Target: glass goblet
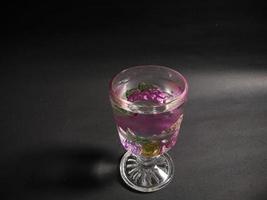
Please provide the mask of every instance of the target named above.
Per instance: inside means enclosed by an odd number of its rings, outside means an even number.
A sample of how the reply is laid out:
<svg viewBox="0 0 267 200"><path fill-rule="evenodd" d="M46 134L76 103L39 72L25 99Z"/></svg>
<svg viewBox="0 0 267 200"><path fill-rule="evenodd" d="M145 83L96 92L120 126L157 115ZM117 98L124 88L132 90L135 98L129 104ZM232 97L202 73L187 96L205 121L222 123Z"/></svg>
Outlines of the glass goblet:
<svg viewBox="0 0 267 200"><path fill-rule="evenodd" d="M120 172L122 177L126 184L137 191L146 192L152 192L160 189L166 186L171 180L174 174L174 165L172 160L167 152L175 145L183 117L183 108L187 98L188 86L186 79L178 72L168 67L152 65L145 65L143 66L137 66L126 69L114 76L110 83L109 91L111 104L113 109L114 117L121 143L127 151L122 158L120 164Z"/></svg>

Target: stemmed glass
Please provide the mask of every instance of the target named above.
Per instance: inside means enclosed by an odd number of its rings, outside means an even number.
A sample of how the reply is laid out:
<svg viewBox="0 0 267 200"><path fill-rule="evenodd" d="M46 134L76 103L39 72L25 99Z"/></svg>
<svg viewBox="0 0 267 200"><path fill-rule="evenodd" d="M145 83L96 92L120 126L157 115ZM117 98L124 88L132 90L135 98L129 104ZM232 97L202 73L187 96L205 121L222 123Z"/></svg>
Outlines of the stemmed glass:
<svg viewBox="0 0 267 200"><path fill-rule="evenodd" d="M174 165L172 160L167 152L175 145L183 117L183 108L187 98L188 86L186 79L178 72L170 68L161 66L151 65L145 65L143 66L137 66L128 68L115 75L111 81L109 89L110 99L119 136L122 145L127 151L122 158L120 164L120 172L123 179L127 185L136 190L143 192L152 192L160 189L166 186L171 180L174 174Z"/></svg>

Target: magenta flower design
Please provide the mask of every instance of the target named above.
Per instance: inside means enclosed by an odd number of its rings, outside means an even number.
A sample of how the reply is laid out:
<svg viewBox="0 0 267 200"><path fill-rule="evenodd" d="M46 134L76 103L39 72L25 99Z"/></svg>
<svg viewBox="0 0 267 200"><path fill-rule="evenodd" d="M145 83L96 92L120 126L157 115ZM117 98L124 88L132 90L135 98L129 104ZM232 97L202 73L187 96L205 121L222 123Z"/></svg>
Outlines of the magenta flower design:
<svg viewBox="0 0 267 200"><path fill-rule="evenodd" d="M137 88L135 88L131 89L126 92L126 96L127 100L131 102L140 101L151 101L151 102L163 104L171 95L165 92L160 90L157 86L150 84L149 84L142 82L143 83L139 83Z"/></svg>

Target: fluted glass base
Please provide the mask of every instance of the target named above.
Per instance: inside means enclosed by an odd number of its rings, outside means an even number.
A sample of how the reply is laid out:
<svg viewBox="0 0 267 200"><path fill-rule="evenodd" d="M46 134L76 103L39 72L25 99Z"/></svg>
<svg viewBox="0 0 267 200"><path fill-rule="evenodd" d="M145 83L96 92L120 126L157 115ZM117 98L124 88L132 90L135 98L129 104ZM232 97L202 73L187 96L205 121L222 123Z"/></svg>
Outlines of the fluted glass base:
<svg viewBox="0 0 267 200"><path fill-rule="evenodd" d="M127 185L136 190L142 192L152 192L161 189L167 185L171 180L174 174L174 165L172 160L170 156L166 153L155 158L149 158L138 156L132 154L128 150L124 155L121 160L120 167L120 172L123 179Z"/></svg>

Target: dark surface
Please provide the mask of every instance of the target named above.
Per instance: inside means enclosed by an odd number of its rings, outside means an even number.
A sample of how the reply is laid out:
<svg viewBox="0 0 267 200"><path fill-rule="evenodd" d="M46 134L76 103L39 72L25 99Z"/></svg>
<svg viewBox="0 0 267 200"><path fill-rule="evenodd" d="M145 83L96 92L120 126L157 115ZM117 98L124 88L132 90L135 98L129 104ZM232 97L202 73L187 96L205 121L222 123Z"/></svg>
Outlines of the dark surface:
<svg viewBox="0 0 267 200"><path fill-rule="evenodd" d="M8 28L2 35L0 77L1 75L0 122L1 163L0 178L2 199L65 199L133 199L208 199L263 200L267 198L267 52L266 5L247 2L240 4L225 4L221 3L209 4L148 4L143 5L123 4L75 6L68 5L63 8L58 4L55 10L50 4L38 5L9 5L10 17L7 22ZM108 97L108 82L111 77L125 67L141 64L156 64L169 66L181 72L188 78L190 87L188 101L178 143L170 152L175 164L175 177L167 188L151 194L141 194L128 189L121 181L118 174L118 164L123 151L116 132Z"/></svg>

